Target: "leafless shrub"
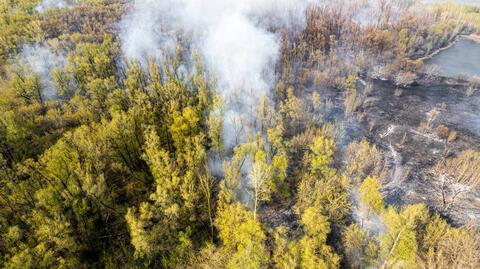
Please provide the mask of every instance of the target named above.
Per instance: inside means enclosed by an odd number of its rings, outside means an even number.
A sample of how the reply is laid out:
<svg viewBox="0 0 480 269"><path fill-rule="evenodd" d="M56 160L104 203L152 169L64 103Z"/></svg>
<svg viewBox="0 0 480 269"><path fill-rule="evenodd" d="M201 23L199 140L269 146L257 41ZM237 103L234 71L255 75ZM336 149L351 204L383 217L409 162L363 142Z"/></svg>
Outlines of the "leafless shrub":
<svg viewBox="0 0 480 269"><path fill-rule="evenodd" d="M457 132L454 130L449 130L449 128L442 124L436 128L436 132L438 137L446 142L450 143L455 141L457 138Z"/></svg>
<svg viewBox="0 0 480 269"><path fill-rule="evenodd" d="M440 68L438 66L434 65L426 65L424 68L425 78L429 80L431 80L439 76L440 72Z"/></svg>
<svg viewBox="0 0 480 269"><path fill-rule="evenodd" d="M440 114L440 111L436 108L433 109L427 113L427 126L431 129L433 127L433 123L437 118Z"/></svg>
<svg viewBox="0 0 480 269"><path fill-rule="evenodd" d="M323 87L327 87L331 85L332 83L330 75L329 76L328 72L322 71L315 71L314 74L314 83L316 86Z"/></svg>
<svg viewBox="0 0 480 269"><path fill-rule="evenodd" d="M373 132L374 129L377 124L376 120L374 119L372 119L368 121L368 126L369 132Z"/></svg>
<svg viewBox="0 0 480 269"><path fill-rule="evenodd" d="M397 145L397 147L402 148L405 146L407 139L407 132L404 132L404 133L401 140L400 141Z"/></svg>
<svg viewBox="0 0 480 269"><path fill-rule="evenodd" d="M325 102L325 107L327 111L331 111L332 110L334 106L333 102L331 98L327 98Z"/></svg>
<svg viewBox="0 0 480 269"><path fill-rule="evenodd" d="M460 74L454 77L458 80L467 81L469 76L466 74Z"/></svg>
<svg viewBox="0 0 480 269"><path fill-rule="evenodd" d="M456 131L454 130L452 130L452 132L451 130L447 139L448 142L450 143L454 142L457 138L457 136L458 136Z"/></svg>
<svg viewBox="0 0 480 269"><path fill-rule="evenodd" d="M411 72L400 72L399 74L395 76L395 83L399 86L407 87L413 84L417 78L417 76L415 73Z"/></svg>
<svg viewBox="0 0 480 269"><path fill-rule="evenodd" d="M440 110L446 110L447 108L447 103L446 102L442 102L440 105Z"/></svg>

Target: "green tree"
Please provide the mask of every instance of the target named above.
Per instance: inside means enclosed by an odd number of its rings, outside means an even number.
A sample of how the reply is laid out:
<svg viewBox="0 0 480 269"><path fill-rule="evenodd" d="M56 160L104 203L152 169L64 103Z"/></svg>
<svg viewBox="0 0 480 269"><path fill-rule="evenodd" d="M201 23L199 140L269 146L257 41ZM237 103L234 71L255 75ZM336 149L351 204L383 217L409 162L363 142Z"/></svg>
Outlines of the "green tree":
<svg viewBox="0 0 480 269"><path fill-rule="evenodd" d="M117 71L115 61L119 49L118 44L114 42L112 37L107 35L103 39L102 43L84 42L77 44L75 51L69 54L67 63L65 68L68 75L73 81L78 89L76 94L87 95L87 88L88 84L96 79L114 80ZM62 74L62 80L66 79L67 74ZM57 80L57 84L61 81ZM60 72L60 69L55 72Z"/></svg>
<svg viewBox="0 0 480 269"><path fill-rule="evenodd" d="M190 239L193 232L197 232L197 228L203 225L204 220L211 220L213 214L211 202L212 188L212 180L207 171L202 170L205 166L206 154L202 143L193 143L198 147L193 149L186 145L182 150L186 152L178 156L176 161L170 153L162 148L160 139L154 128L149 128L145 134L145 152L143 156L147 163L154 180L154 191L149 197L148 201L142 202L138 209L130 208L126 214L126 218L130 231L131 241L135 249L135 257L145 260L149 264L153 265L161 263L165 267L173 266L187 260L193 252L193 244Z"/></svg>
<svg viewBox="0 0 480 269"><path fill-rule="evenodd" d="M382 213L384 209L384 203L382 194L380 192L380 183L377 177L367 177L362 183L360 187L360 200L362 205L366 207L369 213L372 212L376 214Z"/></svg>
<svg viewBox="0 0 480 269"><path fill-rule="evenodd" d="M172 255L176 245L180 243L179 233L180 231L183 210L181 202L180 186L181 182L179 171L175 169L175 164L167 152L160 147L159 137L156 135L154 130L150 130L146 135L146 139L145 158L155 181L155 190L150 196L150 201L142 202L138 209L130 208L125 217L129 227L131 242L135 249L135 256L138 258L144 258L150 263L156 264L156 260L160 257L165 258L164 265L167 266L169 255Z"/></svg>
<svg viewBox="0 0 480 269"><path fill-rule="evenodd" d="M256 218L256 214L258 209L259 203L263 201L268 201L270 198L272 190L271 186L272 174L271 168L266 161L266 154L263 150L258 150L255 154L253 166L249 175L249 179L252 185L253 197L254 208L253 210L254 218Z"/></svg>
<svg viewBox="0 0 480 269"><path fill-rule="evenodd" d="M339 268L340 257L335 253L331 247L326 244L327 236L330 232L330 224L327 217L321 214L321 211L312 207L308 207L301 216L301 221L305 235L300 239L299 243L301 251L301 268L309 269L318 268Z"/></svg>
<svg viewBox="0 0 480 269"><path fill-rule="evenodd" d="M260 102L257 109L256 119L256 123L257 127L262 133L267 131L267 129L274 127L276 120L276 115L274 109L265 95L260 100Z"/></svg>
<svg viewBox="0 0 480 269"><path fill-rule="evenodd" d="M300 263L301 259L300 254L301 254L299 245L297 240L291 240L288 238L287 229L284 225L276 229L274 235L274 240L275 246L272 258L274 263L274 267L281 269L300 268Z"/></svg>
<svg viewBox="0 0 480 269"><path fill-rule="evenodd" d="M33 41L38 38L38 36L41 32L38 21L38 16L32 15L33 11L37 4L37 1L25 0L9 0L0 2L0 31L2 34L2 38L0 41L0 74L4 76L6 67L7 60L11 58L19 49L20 45L26 42Z"/></svg>
<svg viewBox="0 0 480 269"><path fill-rule="evenodd" d="M170 131L175 147L180 153L186 144L188 139L198 134L200 130L199 125L200 120L200 116L197 111L193 108L189 107L185 107L181 113L176 111L173 112L173 116L172 123L170 126Z"/></svg>
<svg viewBox="0 0 480 269"><path fill-rule="evenodd" d="M10 82L10 86L18 97L22 99L26 104L30 104L37 103L43 107L45 104L44 96L42 91L43 89L41 77L31 71L26 71L21 70L14 73L12 78Z"/></svg>
<svg viewBox="0 0 480 269"><path fill-rule="evenodd" d="M363 229L356 224L352 224L346 228L343 232L342 237L342 242L345 249L345 257L347 261L349 268L369 268L375 265L377 261L379 248L378 243L373 235L369 234L365 229Z"/></svg>
<svg viewBox="0 0 480 269"><path fill-rule="evenodd" d="M350 209L350 204L347 190L349 185L346 177L342 175L335 169L331 167L333 156L335 149L335 145L333 141L322 136L317 136L309 146L310 150L306 157L306 171L302 176L298 186L297 209L300 214L307 208L312 207L321 208L323 214L327 216L332 223L337 224L343 223Z"/></svg>
<svg viewBox="0 0 480 269"><path fill-rule="evenodd" d="M379 151L375 145L370 145L367 140L363 140L359 142L354 142L348 145L346 156L344 161L346 174L349 176L354 183L360 183L364 179L369 176L378 176L380 172L381 166L381 155Z"/></svg>
<svg viewBox="0 0 480 269"><path fill-rule="evenodd" d="M214 101L213 108L209 115L208 122L208 137L210 141L211 145L211 149L219 156L223 151L223 124L222 107L221 101L219 96Z"/></svg>
<svg viewBox="0 0 480 269"><path fill-rule="evenodd" d="M419 234L422 230L428 218L428 211L424 205L419 204L405 207L399 212L390 206L383 215L383 220L386 227L386 233L380 237L381 257L383 261L381 267L384 268L402 268L415 266L417 261L418 241L420 239Z"/></svg>
<svg viewBox="0 0 480 269"><path fill-rule="evenodd" d="M422 247L420 256L422 260L422 267L427 268L475 268L480 266L480 258L478 254L480 250L480 234L474 227L470 226L456 228L452 227L438 215L434 215L426 226L424 236L421 242L419 242Z"/></svg>
<svg viewBox="0 0 480 269"><path fill-rule="evenodd" d="M288 130L293 130L297 129L302 126L306 123L307 115L307 107L305 103L302 99L295 96L293 88L289 88L287 92L287 98L281 103L280 108L280 112L283 118L283 121Z"/></svg>
<svg viewBox="0 0 480 269"><path fill-rule="evenodd" d="M223 245L223 249L229 257L225 268L267 268L269 257L265 244L266 235L262 229L260 222L254 218L253 213L249 212L244 206L239 203L233 203L219 210L215 222L219 232L219 236Z"/></svg>

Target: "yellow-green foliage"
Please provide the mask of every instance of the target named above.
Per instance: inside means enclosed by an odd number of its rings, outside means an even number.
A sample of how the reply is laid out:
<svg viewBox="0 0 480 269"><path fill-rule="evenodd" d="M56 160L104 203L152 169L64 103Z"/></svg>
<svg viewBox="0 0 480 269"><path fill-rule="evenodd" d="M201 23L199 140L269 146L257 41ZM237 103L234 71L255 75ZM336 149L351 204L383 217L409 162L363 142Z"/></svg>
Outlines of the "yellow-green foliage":
<svg viewBox="0 0 480 269"><path fill-rule="evenodd" d="M233 149L223 148L224 134L224 104L215 91L215 79L209 78L185 33L177 32L176 55L145 61L125 60L121 52L118 21L131 6L128 0L78 0L73 8L54 8L41 13L34 10L41 0L2 0L0 4L0 257L0 268L284 268L448 268L479 268L479 233L471 227L453 228L438 216L431 218L423 205L385 209L378 179L382 153L365 140L350 144L342 161L344 150L335 143L344 140L342 123L332 122L339 104L337 96L327 86L345 89L347 115L356 113L369 93L356 93L357 74L371 74L373 64L387 64L385 72L411 78L421 66L408 57L420 57L431 50L449 43L464 27L463 22L479 27L478 8L436 4L437 13L407 12L397 19L387 21L391 14L383 10L378 25L359 27L346 12L334 9L311 7L306 13L306 29L295 34L272 27L282 38L279 62L270 64L279 77L276 96L265 96L258 100L258 108L248 108L253 122L240 126L246 131L245 142ZM48 76L20 63L23 46L42 45L67 59ZM350 206L351 182L359 189L362 203L377 215L361 225L353 223ZM473 187L479 182L465 176L479 173L446 173L441 173ZM458 160L468 163L476 155L468 151ZM444 166L460 167L457 159L445 160ZM152 21L156 30L162 31L162 22ZM56 90L56 96L46 95L44 90Z"/></svg>
<svg viewBox="0 0 480 269"><path fill-rule="evenodd" d="M480 257L478 254L480 251L480 237L474 227L460 228L454 228L449 225L440 216L436 215L428 222L422 244L423 248L423 262L427 268L478 268L480 265Z"/></svg>
<svg viewBox="0 0 480 269"><path fill-rule="evenodd" d="M275 264L275 268L280 268L284 269L291 268L303 268L312 269L316 268L325 269L339 268L340 256L334 252L333 248L327 244L327 237L331 231L330 224L327 217L321 214L320 208L308 207L301 216L302 232L298 238L289 239L287 235L286 227L279 227L275 233L275 249L273 255L273 259Z"/></svg>
<svg viewBox="0 0 480 269"><path fill-rule="evenodd" d="M219 211L216 220L216 225L219 230L219 236L223 244L223 250L229 258L225 267L230 269L241 268L251 269L260 268L266 268L268 260L268 253L265 248L264 242L266 237L258 220L254 218L253 213L247 210L244 206L239 203L236 203L226 206L223 210Z"/></svg>
<svg viewBox="0 0 480 269"><path fill-rule="evenodd" d="M333 141L322 136L318 136L320 137L316 137L312 144L310 144L310 149L312 153L309 158L311 162L311 171L317 171L323 174L328 174L331 170L329 167L332 161L332 157L334 153L335 149L335 144Z"/></svg>
<svg viewBox="0 0 480 269"><path fill-rule="evenodd" d="M6 0L0 2L0 31L1 35L0 42L0 74L3 73L3 66L11 54L17 52L22 42L26 42L41 38L41 33L38 22L38 17L34 13L34 9L39 1L35 0Z"/></svg>
<svg viewBox="0 0 480 269"><path fill-rule="evenodd" d="M314 137L314 141L309 145L310 151L305 159L307 171L302 177L298 185L298 189L297 208L299 212L303 212L307 208L312 207L321 208L322 214L327 216L331 222L337 224L343 222L345 217L349 210L350 206L347 189L349 185L347 178L335 169L331 167L332 157L335 150L335 145L333 141L322 136Z"/></svg>
<svg viewBox="0 0 480 269"><path fill-rule="evenodd" d="M417 264L417 255L419 235L417 233L421 231L428 218L428 211L424 205L419 204L406 207L399 212L395 209L391 207L381 216L386 227L386 233L380 236L381 255L385 268L411 268Z"/></svg>
<svg viewBox="0 0 480 269"><path fill-rule="evenodd" d="M375 237L357 224L352 224L344 230L342 240L343 244L345 248L345 257L347 260L350 268L368 268L372 266L377 262L378 254L379 249L378 242Z"/></svg>
<svg viewBox="0 0 480 269"><path fill-rule="evenodd" d="M370 145L367 140L363 140L358 142L356 141L348 145L345 160L344 159L346 173L351 179L354 183L358 183L370 175L378 175L380 171L381 167L381 161L382 157L379 151L375 145Z"/></svg>
<svg viewBox="0 0 480 269"><path fill-rule="evenodd" d="M363 205L367 207L367 210L378 214L383 211L384 207L383 197L380 192L380 183L377 177L371 176L365 179L362 183L360 187L360 199Z"/></svg>
<svg viewBox="0 0 480 269"><path fill-rule="evenodd" d="M438 3L431 6L434 11L445 11L459 23L464 23L474 29L478 32L480 32L480 6L462 4L452 3ZM438 27L437 30L431 29L434 31L438 31Z"/></svg>
<svg viewBox="0 0 480 269"><path fill-rule="evenodd" d="M318 268L323 269L338 268L339 264L340 258L326 242L327 236L330 232L330 223L328 222L328 218L321 214L321 210L311 207L306 209L302 215L301 220L304 230L305 236L299 241L301 256L301 268L310 269Z"/></svg>

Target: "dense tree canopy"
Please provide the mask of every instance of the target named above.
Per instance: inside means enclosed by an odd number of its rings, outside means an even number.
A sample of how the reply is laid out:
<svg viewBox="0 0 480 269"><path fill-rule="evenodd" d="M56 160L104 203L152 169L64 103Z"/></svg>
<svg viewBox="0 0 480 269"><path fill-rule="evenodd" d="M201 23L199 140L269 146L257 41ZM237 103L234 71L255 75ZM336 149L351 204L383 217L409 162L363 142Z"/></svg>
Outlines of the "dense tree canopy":
<svg viewBox="0 0 480 269"><path fill-rule="evenodd" d="M174 53L161 59L128 59L122 54L117 23L129 6L123 1L80 1L70 8L54 8L40 13L37 0L8 0L0 3L0 267L11 268L348 268L475 268L480 266L480 236L475 225L455 227L423 204L389 205L383 196L381 180L386 177L382 149L363 139L345 142L342 127L335 112L339 108L349 117L359 116L366 92L356 91L360 73L374 73L374 65L381 64L383 77L400 81L399 74L416 74L421 65L416 59L446 45L463 30L474 31L472 25L459 23L458 10L449 6L433 6L423 16L414 16L408 11L395 21L384 11L377 23L361 28L346 10L312 6L306 12L306 28L295 33L278 26L272 27L282 44L276 69L273 93L258 100L258 107L250 108L254 119L244 128L251 131L231 150L223 145L232 133L225 132L225 102L216 80L180 33ZM441 190L445 212L464 189L457 192L458 184L468 185L468 190L478 186L479 152L468 150L439 162L434 169L437 177L444 179ZM64 59L44 75L31 62L23 61L25 46L34 44ZM334 107L332 99L317 92L312 85L341 92L343 108ZM355 218L355 208L366 208L368 212L365 223ZM461 9L462 14L477 18L472 11ZM355 55L355 61L347 64L347 55ZM374 230L369 224L375 220L380 228Z"/></svg>

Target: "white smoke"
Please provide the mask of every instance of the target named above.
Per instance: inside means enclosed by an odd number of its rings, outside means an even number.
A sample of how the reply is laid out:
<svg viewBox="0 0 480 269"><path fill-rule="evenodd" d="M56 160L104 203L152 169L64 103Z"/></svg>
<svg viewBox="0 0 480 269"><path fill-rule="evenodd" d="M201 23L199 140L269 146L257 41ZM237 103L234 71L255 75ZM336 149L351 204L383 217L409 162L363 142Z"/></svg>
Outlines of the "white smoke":
<svg viewBox="0 0 480 269"><path fill-rule="evenodd" d="M54 88L50 74L55 67L63 66L65 63L65 56L53 53L50 49L43 45L35 44L37 45L28 45L24 46L20 55L20 63L27 65L32 68L33 71L42 77L44 87L43 92L44 97L51 99L57 96L55 88Z"/></svg>
<svg viewBox="0 0 480 269"><path fill-rule="evenodd" d="M76 4L76 0L43 0L36 8L35 10L40 13L44 13L46 10L56 8L68 8L72 7Z"/></svg>
<svg viewBox="0 0 480 269"><path fill-rule="evenodd" d="M383 0L385 1L377 0L343 0L350 3L346 5L353 13L352 20L362 26L371 26L382 22L384 23L387 21L382 21L382 18L385 19L385 15L388 15L388 23L394 23L401 19L407 12L412 12L421 1L417 0L404 0L400 1L396 0ZM338 3L333 4L338 6Z"/></svg>
<svg viewBox="0 0 480 269"><path fill-rule="evenodd" d="M359 224L360 226L371 234L379 235L385 233L385 225L381 216L369 210L366 205L361 202L359 190L355 188L351 191L350 195L350 199L352 204L352 217L354 218L355 222Z"/></svg>
<svg viewBox="0 0 480 269"><path fill-rule="evenodd" d="M195 49L199 50L209 71L215 75L218 81L217 87L220 95L224 98L225 109L224 128L225 147L230 148L243 141L250 128L259 101L262 96L268 96L275 80L274 70L279 54L279 37L267 29L280 26L291 27L304 24L304 12L311 0L207 0L203 1L193 0L138 0L133 3L133 9L121 21L121 31L122 50L127 58L143 61L151 57L161 60L167 55L172 54L177 43L176 34L178 30L188 34Z"/></svg>

